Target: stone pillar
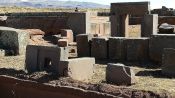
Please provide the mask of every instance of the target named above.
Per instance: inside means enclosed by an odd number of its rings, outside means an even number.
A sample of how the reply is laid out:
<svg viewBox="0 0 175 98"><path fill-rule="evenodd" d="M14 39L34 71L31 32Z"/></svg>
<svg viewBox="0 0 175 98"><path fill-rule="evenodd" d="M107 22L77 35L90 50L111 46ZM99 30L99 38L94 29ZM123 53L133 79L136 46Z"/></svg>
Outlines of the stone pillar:
<svg viewBox="0 0 175 98"><path fill-rule="evenodd" d="M158 24L158 15L156 14L148 14L144 16L141 26L141 36L144 37L149 37L153 34L157 34L158 30L157 32Z"/></svg>
<svg viewBox="0 0 175 98"><path fill-rule="evenodd" d="M127 14L123 14L121 15L117 15L111 16L111 36L123 37L127 37L129 35L128 32L129 19L129 15Z"/></svg>
<svg viewBox="0 0 175 98"><path fill-rule="evenodd" d="M91 54L90 50L91 46L90 44L92 37L95 37L91 34L80 34L76 36L77 48L78 57L90 57L90 52Z"/></svg>
<svg viewBox="0 0 175 98"><path fill-rule="evenodd" d="M123 14L125 15L121 15L120 18L121 22L120 20L121 27L120 25L121 30L117 33L122 33L120 34L121 36L122 37L128 37L129 35L128 31L129 19L129 15L127 14Z"/></svg>

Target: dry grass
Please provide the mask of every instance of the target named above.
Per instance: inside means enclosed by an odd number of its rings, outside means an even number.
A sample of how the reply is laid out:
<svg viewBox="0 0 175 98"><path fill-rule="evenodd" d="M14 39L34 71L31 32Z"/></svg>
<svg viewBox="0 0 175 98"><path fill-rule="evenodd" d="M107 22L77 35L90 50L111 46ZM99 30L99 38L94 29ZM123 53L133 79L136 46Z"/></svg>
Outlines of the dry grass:
<svg viewBox="0 0 175 98"><path fill-rule="evenodd" d="M136 83L134 85L127 87L130 88L140 90L151 91L156 92L162 94L160 93L164 93L166 92L172 94L172 96L175 96L175 78L173 79L174 78L169 78L167 77L162 75L160 69L150 69L139 67L131 67L133 68L136 75ZM95 74L91 82L96 83L100 83L102 81L106 81L105 78L105 71L106 65L96 65L96 69ZM137 66L139 66L138 64Z"/></svg>
<svg viewBox="0 0 175 98"><path fill-rule="evenodd" d="M21 12L71 12L75 11L75 9L67 8L39 8L25 7L0 7L0 13L6 13ZM107 11L108 13L109 9L78 9L81 11L95 11L106 12Z"/></svg>
<svg viewBox="0 0 175 98"><path fill-rule="evenodd" d="M25 62L25 58L24 60L25 56L24 55L22 56L14 56L0 57L0 68L9 68L10 70L10 68L18 70L23 70L24 68Z"/></svg>

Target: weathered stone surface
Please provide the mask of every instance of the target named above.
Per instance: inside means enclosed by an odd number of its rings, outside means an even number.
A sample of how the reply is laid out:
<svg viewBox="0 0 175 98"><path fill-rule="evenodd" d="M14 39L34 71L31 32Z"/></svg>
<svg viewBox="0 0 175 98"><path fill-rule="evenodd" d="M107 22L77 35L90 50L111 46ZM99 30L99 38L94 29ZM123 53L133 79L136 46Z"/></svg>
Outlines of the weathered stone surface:
<svg viewBox="0 0 175 98"><path fill-rule="evenodd" d="M58 68L60 60L61 61L67 60L68 58L68 49L65 47L49 46L41 46L29 45L27 46L26 55L26 68L28 72L41 71L43 70L50 71L58 73Z"/></svg>
<svg viewBox="0 0 175 98"><path fill-rule="evenodd" d="M126 38L124 37L110 37L109 39L109 43L108 48L109 48L108 52L109 56L109 59L113 60L117 60L122 61L126 59L126 49L125 42Z"/></svg>
<svg viewBox="0 0 175 98"><path fill-rule="evenodd" d="M162 60L162 73L169 76L175 76L175 49L171 48L165 48L163 53Z"/></svg>
<svg viewBox="0 0 175 98"><path fill-rule="evenodd" d="M135 38L133 39L132 37L131 39L127 39L126 42L126 48L127 60L130 61L146 61L148 60L149 52L149 38Z"/></svg>
<svg viewBox="0 0 175 98"><path fill-rule="evenodd" d="M91 51L90 53L91 48L91 44L90 46L92 38L93 37L95 36L91 34L80 34L76 36L77 48L78 57L90 57L90 56Z"/></svg>
<svg viewBox="0 0 175 98"><path fill-rule="evenodd" d="M45 35L45 32L39 29L25 29L24 32L27 32L31 35L29 36L36 35Z"/></svg>
<svg viewBox="0 0 175 98"><path fill-rule="evenodd" d="M89 32L90 31L89 14L86 12L75 12L77 13L71 12L41 12L43 13L36 12L34 13L31 12L27 13L13 13L8 17L6 22L8 27L11 27L21 29L35 28L40 29L46 33L47 34L58 34L60 29L71 29L74 33L75 31L75 36L78 34L84 34Z"/></svg>
<svg viewBox="0 0 175 98"><path fill-rule="evenodd" d="M0 50L0 57L6 56L5 55L5 50L1 49Z"/></svg>
<svg viewBox="0 0 175 98"><path fill-rule="evenodd" d="M159 34L173 34L174 32L174 26L172 25L166 24L168 23L164 23L160 25L159 28Z"/></svg>
<svg viewBox="0 0 175 98"><path fill-rule="evenodd" d="M97 59L107 59L108 57L108 38L104 37L94 37L93 39L92 37L91 51L91 56L96 58Z"/></svg>
<svg viewBox="0 0 175 98"><path fill-rule="evenodd" d="M135 76L134 72L131 68L126 66L122 64L116 64L108 63L106 71L106 81L109 83L120 85L130 85L134 83L135 83Z"/></svg>
<svg viewBox="0 0 175 98"><path fill-rule="evenodd" d="M16 29L7 27L0 27L0 48L8 50L12 50L14 54L12 55L20 55L25 54L26 48L26 47L28 44L29 39L29 35L28 33L23 31L23 30Z"/></svg>
<svg viewBox="0 0 175 98"><path fill-rule="evenodd" d="M58 42L58 46L61 47L68 47L68 40L66 39L59 39Z"/></svg>
<svg viewBox="0 0 175 98"><path fill-rule="evenodd" d="M150 43L149 47L151 48L149 48L150 58L151 60L156 62L161 63L163 50L165 48L175 48L175 35L173 34L155 34L157 35L152 35L151 40L150 38Z"/></svg>
<svg viewBox="0 0 175 98"><path fill-rule="evenodd" d="M122 3L111 3L111 11L112 13L121 14L125 14L140 15L144 15L148 13L149 13L150 9L150 2L122 2L124 3L120 2Z"/></svg>
<svg viewBox="0 0 175 98"><path fill-rule="evenodd" d="M158 29L158 15L156 14L148 14L144 16L141 26L141 36L144 37L149 37L153 34L157 34L158 30L157 27Z"/></svg>
<svg viewBox="0 0 175 98"><path fill-rule="evenodd" d="M79 58L71 59L63 61L60 62L59 66L58 70L59 68L59 76L67 76L72 78L73 79L81 81L86 81L91 78L92 78L93 72L93 67L95 63L95 59L93 58L89 58L85 57L87 58Z"/></svg>
<svg viewBox="0 0 175 98"><path fill-rule="evenodd" d="M6 22L7 16L0 16L0 26L6 26Z"/></svg>
<svg viewBox="0 0 175 98"><path fill-rule="evenodd" d="M62 37L66 37L67 38L69 43L73 42L74 40L73 34L72 30L68 29L61 29L60 32L61 30L61 35Z"/></svg>

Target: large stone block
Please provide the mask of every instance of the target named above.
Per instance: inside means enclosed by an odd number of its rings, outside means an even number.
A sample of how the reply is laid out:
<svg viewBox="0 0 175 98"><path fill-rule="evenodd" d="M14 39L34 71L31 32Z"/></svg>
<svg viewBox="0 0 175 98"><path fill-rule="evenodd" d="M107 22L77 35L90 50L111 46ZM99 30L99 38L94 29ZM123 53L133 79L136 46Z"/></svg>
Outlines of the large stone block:
<svg viewBox="0 0 175 98"><path fill-rule="evenodd" d="M106 81L109 83L120 85L130 85L134 83L135 83L135 75L133 70L129 67L122 64L116 64L108 63L106 71Z"/></svg>
<svg viewBox="0 0 175 98"><path fill-rule="evenodd" d="M78 57L90 57L90 52L91 44L90 46L92 38L93 37L95 36L91 34L80 34L78 35L77 35L76 39L77 45L77 49Z"/></svg>
<svg viewBox="0 0 175 98"><path fill-rule="evenodd" d="M97 59L107 59L108 57L108 38L104 37L94 37L93 39L92 37L91 51L91 56L96 58Z"/></svg>
<svg viewBox="0 0 175 98"><path fill-rule="evenodd" d="M150 12L150 2L122 2L124 3L120 2L122 3L111 3L111 12L117 14L122 14L120 15L125 14L140 15L144 15Z"/></svg>
<svg viewBox="0 0 175 98"><path fill-rule="evenodd" d="M26 48L27 44L28 46L29 37L29 33L25 32L22 30L12 28L6 27L0 27L0 48L7 50L9 50L13 51L13 55L20 55L25 54Z"/></svg>
<svg viewBox="0 0 175 98"><path fill-rule="evenodd" d="M151 60L156 62L161 63L163 50L165 48L175 48L175 35L173 34L155 34L157 35L152 35L151 39L150 40L150 49L149 47L150 58Z"/></svg>
<svg viewBox="0 0 175 98"><path fill-rule="evenodd" d="M162 60L162 73L169 76L175 76L175 49L171 48L165 48L163 53Z"/></svg>
<svg viewBox="0 0 175 98"><path fill-rule="evenodd" d="M126 49L125 42L126 38L124 37L110 37L109 40L109 47L108 45L109 49L108 51L109 57L109 59L113 60L117 60L122 61L126 59Z"/></svg>
<svg viewBox="0 0 175 98"><path fill-rule="evenodd" d="M141 36L144 37L149 37L153 34L157 34L158 32L158 15L156 14L148 14L144 16L141 27Z"/></svg>
<svg viewBox="0 0 175 98"><path fill-rule="evenodd" d="M61 29L60 32L61 30L61 35L62 37L66 37L67 38L69 43L70 43L74 41L73 32L72 30L68 29Z"/></svg>
<svg viewBox="0 0 175 98"><path fill-rule="evenodd" d="M68 47L68 40L66 39L59 39L58 42L58 46L61 47Z"/></svg>
<svg viewBox="0 0 175 98"><path fill-rule="evenodd" d="M93 68L95 67L93 67L95 63L95 59L93 58L89 58L85 57L87 58L79 58L71 59L63 61L60 62L59 66L58 70L59 68L59 76L67 76L72 78L73 79L81 81L87 81L87 80L92 78L93 72Z"/></svg>
<svg viewBox="0 0 175 98"><path fill-rule="evenodd" d="M27 46L26 55L26 68L28 72L41 71L43 70L50 71L58 73L58 68L60 60L61 61L67 60L68 58L68 48L64 47L50 46L39 46L29 45Z"/></svg>
<svg viewBox="0 0 175 98"><path fill-rule="evenodd" d="M136 38L132 39L127 39L126 42L126 48L127 60L130 61L146 61L148 60L149 52L149 38Z"/></svg>

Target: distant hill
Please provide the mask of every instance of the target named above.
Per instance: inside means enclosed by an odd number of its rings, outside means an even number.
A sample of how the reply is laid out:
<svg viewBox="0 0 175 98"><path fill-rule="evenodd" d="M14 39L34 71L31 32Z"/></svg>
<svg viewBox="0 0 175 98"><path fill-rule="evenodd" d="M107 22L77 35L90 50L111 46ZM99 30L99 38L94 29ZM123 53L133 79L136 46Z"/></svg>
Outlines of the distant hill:
<svg viewBox="0 0 175 98"><path fill-rule="evenodd" d="M109 6L108 5L104 5L90 2L83 2L73 1L69 1L53 0L33 0L25 1L25 2L21 0L10 0L10 3L9 0L0 0L0 6L12 6L27 7L42 8L73 8L77 7L82 8L109 8Z"/></svg>

